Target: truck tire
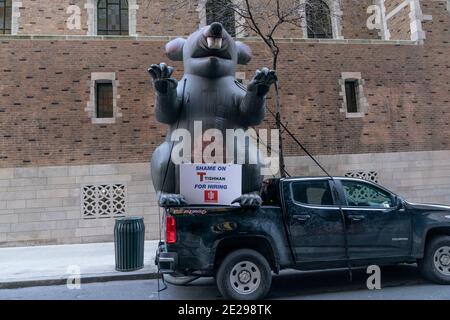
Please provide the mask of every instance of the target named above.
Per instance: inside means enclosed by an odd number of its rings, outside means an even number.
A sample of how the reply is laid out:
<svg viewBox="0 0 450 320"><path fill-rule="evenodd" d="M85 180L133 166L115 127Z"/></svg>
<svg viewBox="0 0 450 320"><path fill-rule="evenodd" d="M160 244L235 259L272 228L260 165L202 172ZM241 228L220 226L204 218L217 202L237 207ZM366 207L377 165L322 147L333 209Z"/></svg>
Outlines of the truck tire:
<svg viewBox="0 0 450 320"><path fill-rule="evenodd" d="M450 236L440 236L431 239L426 245L424 256L424 258L418 261L419 270L424 277L428 280L439 284L448 285L450 284Z"/></svg>
<svg viewBox="0 0 450 320"><path fill-rule="evenodd" d="M217 287L224 298L230 300L259 300L265 298L271 288L272 275L270 266L268 262L259 252L248 249L242 249L230 253L221 263L216 276Z"/></svg>

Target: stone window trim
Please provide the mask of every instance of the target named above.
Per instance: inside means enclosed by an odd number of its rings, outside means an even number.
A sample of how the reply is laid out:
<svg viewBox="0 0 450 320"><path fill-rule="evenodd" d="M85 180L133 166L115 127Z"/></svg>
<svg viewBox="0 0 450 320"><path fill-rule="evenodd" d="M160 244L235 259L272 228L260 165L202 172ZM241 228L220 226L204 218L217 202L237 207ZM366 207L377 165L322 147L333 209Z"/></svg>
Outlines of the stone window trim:
<svg viewBox="0 0 450 320"><path fill-rule="evenodd" d="M87 104L87 108L85 110L88 114L93 124L115 124L118 118L122 118L122 114L118 104L118 100L120 99L120 95L118 93L119 82L116 78L116 74L113 72L98 72L91 74L91 79L89 83L90 89L90 99ZM96 93L96 83L111 82L113 89L113 118L97 118Z"/></svg>
<svg viewBox="0 0 450 320"><path fill-rule="evenodd" d="M20 10L22 7L22 1L12 0L12 5L11 28L11 35L18 35L19 31L20 22L19 20L21 15Z"/></svg>
<svg viewBox="0 0 450 320"><path fill-rule="evenodd" d="M341 92L338 94L342 97L343 101L340 111L341 113L345 113L346 118L360 118L364 117L368 110L369 105L364 93L364 87L365 81L362 77L361 72L342 72L341 77L339 80L339 84L341 87ZM347 102L346 93L345 82L350 80L351 81L355 81L358 83L357 92L357 102L358 112L354 113L349 113L347 109Z"/></svg>
<svg viewBox="0 0 450 320"><path fill-rule="evenodd" d="M424 15L422 11L420 0L406 0L402 2L395 8L389 12L386 12L386 8L384 4L386 0L377 0L377 4L381 7L382 14L383 28L383 40L390 40L390 31L387 22L394 16L398 13L409 8L409 12L408 16L410 21L410 25L411 41L416 41L419 43L423 43L426 38L426 33L423 29L422 22L432 20L432 16L428 15ZM449 8L450 6L450 2L448 2Z"/></svg>
<svg viewBox="0 0 450 320"><path fill-rule="evenodd" d="M381 18L381 27L378 31L378 34L382 40L389 40L390 38L390 32L387 23L386 15L387 16L386 12L386 8L384 0L375 0L374 3L375 5L379 6L380 10Z"/></svg>
<svg viewBox="0 0 450 320"><path fill-rule="evenodd" d="M87 11L87 25L88 29L87 34L89 36L97 36L97 8L98 0L88 0L85 4L85 8ZM129 36L138 36L137 31L137 10L139 9L139 5L137 5L137 0L128 0L129 30Z"/></svg>
<svg viewBox="0 0 450 320"><path fill-rule="evenodd" d="M333 34L333 39L342 40L345 38L342 34L342 17L343 13L341 9L340 0L323 0L329 7L331 15L332 28ZM308 39L308 28L306 18L306 14L305 5L301 5L299 14L302 20L301 25L302 25L303 37L304 39ZM300 4L304 4L309 0L299 0Z"/></svg>
<svg viewBox="0 0 450 320"><path fill-rule="evenodd" d="M345 177L352 178L357 178L376 183L379 183L379 173L375 170L370 170L366 171L362 170L357 170L359 171L350 171L346 173L345 172Z"/></svg>

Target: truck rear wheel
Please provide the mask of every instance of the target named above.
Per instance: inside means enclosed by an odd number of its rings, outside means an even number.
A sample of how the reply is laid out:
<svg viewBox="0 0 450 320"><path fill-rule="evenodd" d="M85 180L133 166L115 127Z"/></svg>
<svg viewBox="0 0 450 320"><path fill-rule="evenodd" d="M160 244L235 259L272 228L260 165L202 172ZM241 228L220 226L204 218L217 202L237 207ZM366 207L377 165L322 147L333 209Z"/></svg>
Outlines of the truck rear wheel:
<svg viewBox="0 0 450 320"><path fill-rule="evenodd" d="M225 299L240 300L259 300L264 298L268 293L271 287L272 275L270 266L268 262L259 252L248 249L242 249L230 253L221 263L216 276L217 287L222 295Z"/></svg>
<svg viewBox="0 0 450 320"><path fill-rule="evenodd" d="M431 239L427 244L425 249L424 258L418 261L419 270L424 277L429 280L439 284L450 285L450 236L442 236Z"/></svg>

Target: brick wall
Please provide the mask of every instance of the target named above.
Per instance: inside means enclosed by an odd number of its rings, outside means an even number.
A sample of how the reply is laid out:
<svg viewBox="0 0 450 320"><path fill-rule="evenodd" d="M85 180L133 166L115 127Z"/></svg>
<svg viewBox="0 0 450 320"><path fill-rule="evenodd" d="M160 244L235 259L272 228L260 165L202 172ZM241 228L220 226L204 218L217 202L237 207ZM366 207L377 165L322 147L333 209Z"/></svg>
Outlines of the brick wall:
<svg viewBox="0 0 450 320"><path fill-rule="evenodd" d="M156 201L148 170L148 162L154 149L164 140L167 127L156 122L154 115L154 96L146 69L149 64L167 60L162 51L169 36L190 34L199 24L198 12L188 8L166 18L168 13L157 1L148 6L142 1L138 1L137 31L139 35L156 35L160 37L108 39L83 37L68 41L64 36L34 37L1 37L0 43L0 246L111 241L114 219L84 220L81 211L80 189L87 183L125 183L128 190L127 215L145 216L148 240L158 238ZM280 37L294 37L282 41L279 68L283 120L298 138L335 174L344 174L348 170L375 170L379 172L381 183L411 200L448 203L449 199L450 102L448 44L450 17L445 1L422 1L424 14L433 16L432 20L422 22L427 36L423 46L408 41L346 40L300 40L299 29L281 29ZM59 2L23 0L19 31L23 34L87 34L84 0ZM86 109L90 96L91 74L95 72L115 72L118 83L118 106L122 115L114 124L93 124ZM341 85L342 72L360 72L368 105L365 117L349 119L340 110L342 106ZM362 7L348 5L354 0L344 0L343 33L345 38L377 39L376 34L364 29L367 0ZM285 137L287 168L291 174L318 174L317 170L290 139ZM250 79L258 67L271 65L270 56L262 42L247 39L256 54L250 65L238 68ZM82 30L67 32L63 13L66 4L79 4L82 9ZM394 38L409 39L406 23L394 32ZM171 63L175 68L175 77L180 78L183 72L181 63ZM262 127L275 127L274 121L268 116ZM269 98L269 107L273 109L273 92Z"/></svg>
<svg viewBox="0 0 450 320"><path fill-rule="evenodd" d="M423 24L426 35L426 44L441 45L448 45L450 37L450 8L448 8L448 0L443 0L441 1L422 1L422 8L424 15L431 15L433 19L429 20L423 21Z"/></svg>
<svg viewBox="0 0 450 320"><path fill-rule="evenodd" d="M41 0L37 1L33 0L21 0L22 4L20 8L19 30L18 34L35 34L56 35L61 34L82 35L87 33L87 14L84 6L86 2L85 0L60 0L56 1L48 0ZM70 15L65 12L70 5L76 5L80 7L82 13L81 18L81 30L68 30L66 27L66 20Z"/></svg>
<svg viewBox="0 0 450 320"><path fill-rule="evenodd" d="M409 16L411 11L409 4L400 11L394 15L387 21L387 25L391 36L391 40L411 40L411 29L410 25L411 21ZM402 0L387 0L385 2L386 12L387 16L390 13L400 5L406 1Z"/></svg>
<svg viewBox="0 0 450 320"><path fill-rule="evenodd" d="M63 0L59 1L43 0L23 0L20 8L19 29L18 33L25 35L33 34L40 35L86 35L88 31L88 11L85 7L87 0ZM136 30L138 35L145 36L178 36L188 35L199 26L201 15L196 1L192 1L187 5L179 6L175 0L160 1L156 0L137 0L136 3L139 7L136 18ZM357 1L353 0L341 0L343 13L342 22L343 36L348 39L379 39L377 32L368 30L365 26L368 16L366 11L372 0ZM65 11L69 5L77 5L81 10L81 30L68 30L65 23L70 15ZM284 24L276 34L277 37L291 38L296 37L303 37L303 32L297 26Z"/></svg>
<svg viewBox="0 0 450 320"><path fill-rule="evenodd" d="M190 5L184 6L177 5L177 1L170 0L166 1L152 0L138 0L139 9L137 15L137 34L144 36L186 36L192 33L192 30L198 29L200 22L200 15L197 9L196 1L190 1Z"/></svg>
<svg viewBox="0 0 450 320"><path fill-rule="evenodd" d="M0 132L1 140L0 167L136 162L146 162L153 151L164 139L166 128L155 121L153 111L153 93L146 69L149 64L168 60L162 55L165 42L153 40L137 41L126 40L118 41L96 40L82 41L46 40L11 40L3 39L0 53L1 77ZM450 70L445 54L445 46L428 46L381 44L330 44L303 42L293 43L287 42L282 44L279 73L282 91L283 117L295 134L302 138L314 153L327 154L433 150L448 149L450 135L448 103L450 96L447 84ZM115 72L119 83L119 107L123 116L112 125L94 125L85 110L89 97L91 72ZM358 119L346 119L344 113L339 113L343 98L339 96L341 72L361 72L369 108L366 116ZM271 63L261 42L249 42L256 53L251 65L239 69L251 77L256 69ZM298 155L298 147L286 138L287 155ZM181 64L175 63L175 77L180 78L182 73ZM273 121L265 124L273 127Z"/></svg>
<svg viewBox="0 0 450 320"><path fill-rule="evenodd" d="M346 39L380 39L380 34L379 36L378 30L369 30L367 27L367 19L369 18L369 14L367 14L367 8L372 5L373 5L374 1L372 0L346 0L342 1L342 5L341 9L343 13L342 20L342 30L343 34Z"/></svg>

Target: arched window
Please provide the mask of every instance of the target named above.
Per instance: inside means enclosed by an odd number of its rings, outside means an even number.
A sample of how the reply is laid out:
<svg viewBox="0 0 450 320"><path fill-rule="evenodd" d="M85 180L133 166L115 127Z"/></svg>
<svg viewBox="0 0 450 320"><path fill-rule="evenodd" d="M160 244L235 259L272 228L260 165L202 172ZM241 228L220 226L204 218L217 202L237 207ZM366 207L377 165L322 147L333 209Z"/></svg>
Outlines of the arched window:
<svg viewBox="0 0 450 320"><path fill-rule="evenodd" d="M308 38L333 38L333 31L332 26L331 13L330 9L328 5L325 1L321 0L308 0L306 3L306 14L307 28Z"/></svg>
<svg viewBox="0 0 450 320"><path fill-rule="evenodd" d="M12 0L0 0L0 34L11 34L11 28L12 8Z"/></svg>
<svg viewBox="0 0 450 320"><path fill-rule="evenodd" d="M232 4L232 0L208 0L206 3L206 20L207 26L214 22L220 22L231 36L234 37L236 36L235 15Z"/></svg>
<svg viewBox="0 0 450 320"><path fill-rule="evenodd" d="M129 23L128 4L128 0L99 0L97 6L97 15L98 19L97 24L97 35L129 35Z"/></svg>

